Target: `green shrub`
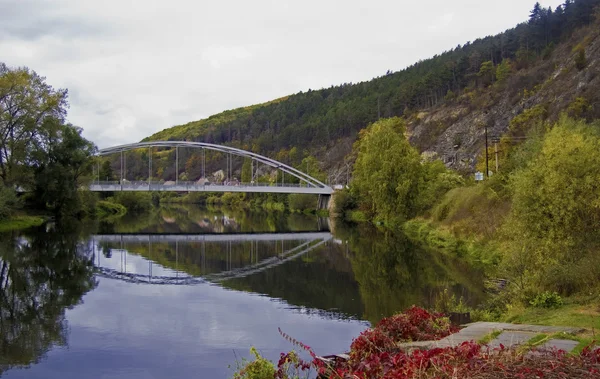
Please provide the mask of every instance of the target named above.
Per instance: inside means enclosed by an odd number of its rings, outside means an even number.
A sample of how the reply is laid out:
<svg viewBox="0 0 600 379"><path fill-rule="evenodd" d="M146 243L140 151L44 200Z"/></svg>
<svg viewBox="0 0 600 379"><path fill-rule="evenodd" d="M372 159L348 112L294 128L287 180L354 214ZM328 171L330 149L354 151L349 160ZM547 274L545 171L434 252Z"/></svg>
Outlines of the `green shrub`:
<svg viewBox="0 0 600 379"><path fill-rule="evenodd" d="M347 211L344 215L345 220L359 223L362 222L367 222L369 219L365 213L359 210L349 210L351 211Z"/></svg>
<svg viewBox="0 0 600 379"><path fill-rule="evenodd" d="M418 207L420 211L426 211L439 202L442 197L450 190L457 187L462 187L465 183L463 177L453 171L448 170L440 160L436 160L429 162L422 163L422 178L419 190Z"/></svg>
<svg viewBox="0 0 600 379"><path fill-rule="evenodd" d="M586 98L581 97L577 97L572 103L570 103L567 109L567 114L572 117L576 118L580 118L584 116L592 108Z"/></svg>
<svg viewBox="0 0 600 379"><path fill-rule="evenodd" d="M288 200L290 210L295 211L302 211L307 210L314 211L317 206L317 198L315 195L305 194L290 194Z"/></svg>
<svg viewBox="0 0 600 379"><path fill-rule="evenodd" d="M584 69L587 65L587 60L584 47L579 46L581 47L577 48L575 59L575 67L580 71Z"/></svg>
<svg viewBox="0 0 600 379"><path fill-rule="evenodd" d="M432 218L445 224L451 226L452 231L459 233L461 235L476 235L486 237L492 237L498 227L509 211L509 202L498 192L501 190L493 188L493 183L491 180L481 184L465 187L460 187L452 189L445 194L437 205L432 209Z"/></svg>
<svg viewBox="0 0 600 379"><path fill-rule="evenodd" d="M126 208L128 212L134 213L141 212L145 212L150 210L152 206L152 197L151 193L147 192L140 192L124 191L122 192L116 192L114 196L112 201L116 203L120 204Z"/></svg>
<svg viewBox="0 0 600 379"><path fill-rule="evenodd" d="M334 215L340 217L344 215L347 211L355 209L357 206L357 201L353 196L351 192L346 189L339 191L335 192L332 199L333 201L333 211Z"/></svg>
<svg viewBox="0 0 600 379"><path fill-rule="evenodd" d="M535 296L535 297L528 303L534 307L543 308L558 308L563 305L563 301L560 295L556 292L545 291Z"/></svg>
<svg viewBox="0 0 600 379"><path fill-rule="evenodd" d="M509 126L509 130L512 135L526 135L527 131L540 122L546 119L548 114L547 106L539 104L525 110L520 114L516 116L510 121Z"/></svg>
<svg viewBox="0 0 600 379"><path fill-rule="evenodd" d="M261 356L256 349L253 346L249 351L255 356L254 360L249 361L242 357L242 362L237 362L237 369L233 377L235 379L271 379L275 377L276 371L273 363Z"/></svg>
<svg viewBox="0 0 600 379"><path fill-rule="evenodd" d="M233 207L238 208L243 208L247 207L247 206L244 193L233 193L227 192L222 194L221 199L220 199L222 204Z"/></svg>
<svg viewBox="0 0 600 379"><path fill-rule="evenodd" d="M434 306L436 311L447 315L453 312L463 313L470 312L470 308L464 303L462 296L457 299L455 295L446 288L443 292L438 293L435 299L435 304Z"/></svg>
<svg viewBox="0 0 600 379"><path fill-rule="evenodd" d="M185 196L184 197L184 201L181 202L196 204L205 204L207 201L207 194L202 192L191 192Z"/></svg>

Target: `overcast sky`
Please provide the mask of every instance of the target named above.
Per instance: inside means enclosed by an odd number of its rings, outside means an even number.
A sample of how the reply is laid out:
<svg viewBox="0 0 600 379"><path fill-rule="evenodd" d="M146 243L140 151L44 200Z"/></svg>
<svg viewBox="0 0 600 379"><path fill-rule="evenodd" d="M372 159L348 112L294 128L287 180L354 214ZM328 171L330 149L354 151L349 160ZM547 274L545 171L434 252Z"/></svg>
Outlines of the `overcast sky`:
<svg viewBox="0 0 600 379"><path fill-rule="evenodd" d="M317 0L188 0L0 0L0 60L10 66L27 66L47 78L47 82L56 88L68 88L70 96L69 121L84 128L84 135L102 148L117 144L134 142L167 127L203 118L228 109L259 103L290 94L350 82L359 82L383 75L388 70L397 71L413 63L477 38L500 32L526 20L535 0L423 0L417 1L387 0L339 1ZM543 0L542 5L556 7L563 0Z"/></svg>

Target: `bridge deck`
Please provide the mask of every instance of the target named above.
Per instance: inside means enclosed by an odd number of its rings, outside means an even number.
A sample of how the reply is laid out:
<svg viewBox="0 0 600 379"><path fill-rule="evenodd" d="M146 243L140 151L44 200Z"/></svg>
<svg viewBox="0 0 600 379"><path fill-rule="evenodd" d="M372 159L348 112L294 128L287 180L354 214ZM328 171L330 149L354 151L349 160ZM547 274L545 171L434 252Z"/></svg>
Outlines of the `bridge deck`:
<svg viewBox="0 0 600 379"><path fill-rule="evenodd" d="M296 185L292 184L286 185L270 185L258 183L252 184L238 184L234 185L212 184L207 185L192 183L181 183L173 184L138 182L126 182L122 183L114 182L99 182L90 185L90 191L99 192L139 191L160 191L183 192L232 192L255 193L268 193L309 194L330 195L333 193L333 189L329 187L322 188Z"/></svg>

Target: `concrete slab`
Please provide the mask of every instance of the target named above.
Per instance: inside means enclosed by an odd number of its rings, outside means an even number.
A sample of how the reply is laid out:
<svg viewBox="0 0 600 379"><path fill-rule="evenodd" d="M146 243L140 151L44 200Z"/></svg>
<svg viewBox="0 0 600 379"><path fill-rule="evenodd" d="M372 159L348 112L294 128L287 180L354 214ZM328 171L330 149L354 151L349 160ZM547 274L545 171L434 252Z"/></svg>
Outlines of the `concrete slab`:
<svg viewBox="0 0 600 379"><path fill-rule="evenodd" d="M584 330L583 328L575 327L549 326L539 325L517 324L506 323L488 322L477 322L473 323L467 324L466 323L465 328L470 328L474 327L479 328L486 328L491 330L523 331L539 333L545 333L549 334L553 333L564 332L574 334L578 333Z"/></svg>
<svg viewBox="0 0 600 379"><path fill-rule="evenodd" d="M466 341L478 341L487 335L494 331L500 330L504 332L495 340L490 344L490 347L499 347L500 342L506 347L524 343L536 335L542 333L551 334L563 332L575 334L584 330L582 328L572 327L549 326L537 325L517 324L490 322L477 322L466 324L459 332L438 341L430 341L412 342L400 344L399 347L405 349L416 349L414 348L427 349L433 347L451 347L459 345Z"/></svg>
<svg viewBox="0 0 600 379"><path fill-rule="evenodd" d="M492 340L488 345L492 348L500 348L500 344L507 348L513 347L525 343L538 334L539 333L516 331L506 331L498 335L496 339Z"/></svg>
<svg viewBox="0 0 600 379"><path fill-rule="evenodd" d="M567 352L571 352L578 344L578 342L576 341L571 340L555 339L551 339L544 344L539 347L541 349L552 349L563 350Z"/></svg>

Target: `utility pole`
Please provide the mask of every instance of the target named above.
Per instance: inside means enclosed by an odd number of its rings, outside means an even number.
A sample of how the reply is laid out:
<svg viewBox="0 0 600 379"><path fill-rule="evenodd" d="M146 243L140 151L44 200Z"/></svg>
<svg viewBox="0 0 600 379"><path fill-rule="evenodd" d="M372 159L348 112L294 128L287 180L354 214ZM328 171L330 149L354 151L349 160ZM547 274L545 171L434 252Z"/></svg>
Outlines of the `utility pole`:
<svg viewBox="0 0 600 379"><path fill-rule="evenodd" d="M500 172L499 171L498 162L498 153L497 140L495 140L494 143L495 155L495 159L496 173Z"/></svg>
<svg viewBox="0 0 600 379"><path fill-rule="evenodd" d="M489 178L489 171L488 152L488 140L487 121L484 126L485 130L485 149L486 167L486 177Z"/></svg>
<svg viewBox="0 0 600 379"><path fill-rule="evenodd" d="M151 181L152 167L152 146L149 146L149 155L148 153L149 162L148 167L149 165L149 176L148 180L149 190L150 190Z"/></svg>

